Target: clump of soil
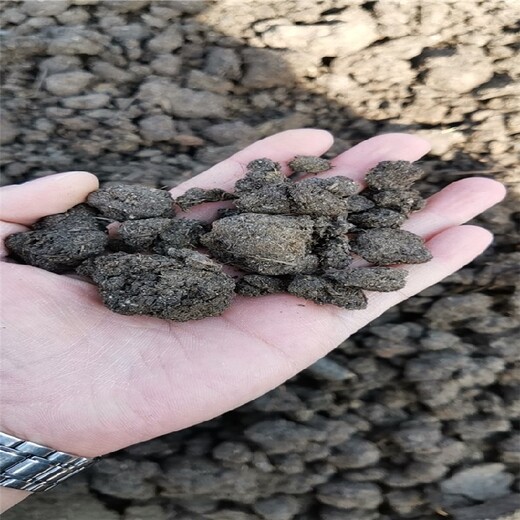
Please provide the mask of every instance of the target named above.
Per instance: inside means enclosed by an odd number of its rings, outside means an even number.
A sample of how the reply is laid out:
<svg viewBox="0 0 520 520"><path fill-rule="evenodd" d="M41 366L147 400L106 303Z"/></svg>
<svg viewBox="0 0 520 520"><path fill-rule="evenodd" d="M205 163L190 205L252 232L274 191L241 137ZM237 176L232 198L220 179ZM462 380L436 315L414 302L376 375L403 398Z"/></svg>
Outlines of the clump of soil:
<svg viewBox="0 0 520 520"><path fill-rule="evenodd" d="M423 170L416 166L411 164L407 161L382 161L367 174L365 181L368 187L375 190L407 190L417 181L421 179L426 174Z"/></svg>
<svg viewBox="0 0 520 520"><path fill-rule="evenodd" d="M210 232L202 237L202 243L214 257L225 263L234 265L244 270L269 275L281 275L311 272L315 271L318 265L318 257L311 253L313 236L313 221L309 216L266 215L259 213L244 213L237 215L223 218L215 221Z"/></svg>
<svg viewBox="0 0 520 520"><path fill-rule="evenodd" d="M423 240L418 236L410 232L398 229L371 229L358 234L355 240L352 244L352 250L371 263L379 265L406 264L413 264L426 262L432 258L431 253L427 250L423 244Z"/></svg>
<svg viewBox="0 0 520 520"><path fill-rule="evenodd" d="M181 196L176 199L176 204L184 211L189 208L203 203L212 202L216 202L234 199L234 195L220 189L210 189L192 188L188 190Z"/></svg>
<svg viewBox="0 0 520 520"><path fill-rule="evenodd" d="M108 244L108 236L105 232L103 222L97 219L95 211L81 204L64 213L44 217L34 224L32 231L14 234L7 237L5 243L12 257L27 264L53 272L60 273L69 271L80 265L86 259L104 252Z"/></svg>
<svg viewBox="0 0 520 520"><path fill-rule="evenodd" d="M236 289L237 294L254 297L255 296L261 296L269 294L285 292L287 289L287 280L282 277L278 277L265 275L251 274L246 274L237 282Z"/></svg>
<svg viewBox="0 0 520 520"><path fill-rule="evenodd" d="M311 300L320 304L331 304L351 310L357 310L366 308L367 304L367 298L361 289L354 287L350 287L322 276L308 275L296 275L288 286L288 292L296 296Z"/></svg>
<svg viewBox="0 0 520 520"><path fill-rule="evenodd" d="M424 201L420 194L417 190L384 190L382 191L368 191L367 195L374 203L376 207L387 208L407 214L413 211L421 210L424 206Z"/></svg>
<svg viewBox="0 0 520 520"><path fill-rule="evenodd" d="M326 159L318 157L312 156L296 156L293 160L289 162L289 166L294 173L300 173L315 174L323 172L329 170L332 166L330 162Z"/></svg>
<svg viewBox="0 0 520 520"><path fill-rule="evenodd" d="M94 208L98 209L103 216L109 219L120 221L160 217L174 217L174 211L171 198L168 192L139 185L112 185L107 187L101 188L91 193L87 199L87 203Z"/></svg>
<svg viewBox="0 0 520 520"><path fill-rule="evenodd" d="M13 257L26 263L52 272L61 273L68 271L79 265L84 260L93 256L103 253L108 243L108 237L104 232L85 229L78 231L69 231L61 229L56 231L48 230L36 230L9 236L5 243Z"/></svg>
<svg viewBox="0 0 520 520"><path fill-rule="evenodd" d="M5 243L16 259L55 272L75 271L97 283L103 303L114 312L129 315L145 315L178 321L184 321L219 315L229 306L235 294L253 297L284 292L322 304L330 304L349 309L364 309L368 303L364 291L395 291L404 287L407 270L381 266L422 263L432 258L420 237L399 228L409 213L422 207L425 201L411 185L424 175L418 167L405 161L387 161L380 163L367 174L367 188L360 194L361 186L348 178L339 176L324 178L316 176L295 180L298 175L316 174L331 169L330 162L319 157L299 156L288 163L295 177L284 175L280 164L266 158L257 159L248 164L244 177L236 182L234 193L213 189L192 188L174 201L167 192L141 186L113 185L99 189L88 196L86 204L80 204L66 213L42 218L30 231L9 236ZM233 207L222 208L218 216L211 224L175 215L174 204L184 211L198 204L233 200ZM222 264L229 264L243 273L237 282L222 271ZM350 267L356 254L374 267ZM109 238L105 226L112 222L118 223L116 234ZM207 255L195 250L204 247Z"/></svg>
<svg viewBox="0 0 520 520"><path fill-rule="evenodd" d="M158 217L156 218L133 220L129 220L122 223L118 230L119 237L124 245L131 251L139 251L151 247L154 242L162 231L170 227L171 219Z"/></svg>
<svg viewBox="0 0 520 520"><path fill-rule="evenodd" d="M154 251L161 254L166 254L169 249L174 248L180 249L187 248L192 248L200 246L200 239L209 229L209 225L197 220L195 219L178 219L170 220L169 225L160 231L154 243Z"/></svg>
<svg viewBox="0 0 520 520"><path fill-rule="evenodd" d="M397 228L401 226L406 219L406 215L397 211L384 208L374 208L350 216L350 221L358 227L361 228Z"/></svg>
<svg viewBox="0 0 520 520"><path fill-rule="evenodd" d="M130 254L122 252L98 257L91 260L82 268L78 268L78 273L89 275L98 286L104 304L114 312L127 315L145 315L177 321L194 320L221 314L230 304L233 294L235 284L233 279L223 273L220 266L203 255L193 251L184 249L176 249L173 257L151 254Z"/></svg>

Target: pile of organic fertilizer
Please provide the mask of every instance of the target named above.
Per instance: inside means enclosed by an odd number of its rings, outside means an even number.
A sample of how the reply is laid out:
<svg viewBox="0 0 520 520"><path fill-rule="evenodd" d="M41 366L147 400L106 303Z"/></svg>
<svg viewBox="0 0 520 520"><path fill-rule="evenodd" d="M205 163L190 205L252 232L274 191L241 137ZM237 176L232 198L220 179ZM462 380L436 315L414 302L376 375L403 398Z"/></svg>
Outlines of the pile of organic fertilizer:
<svg viewBox="0 0 520 520"><path fill-rule="evenodd" d="M382 161L366 175L366 188L343 176L321 177L314 175L331 169L329 161L316 157L299 156L289 163L293 175L285 176L279 163L263 157L248 164L245 176L236 182L234 192L193 188L173 201L168 192L136 185L110 185L91 193L86 201L65 213L42 218L29 231L12 235L5 240L12 257L27 264L58 273L76 272L91 279L98 287L104 303L112 311L127 315L147 315L178 321L184 321L219 315L230 305L235 294L253 297L284 292L323 304L330 304L349 309L364 309L368 302L364 291L394 291L404 287L407 271L394 265L426 262L432 258L419 236L400 229L408 214L423 207L423 198L411 185L424 175L420 168L406 161ZM229 200L212 223L182 217L182 213L199 204ZM232 276L223 271L223 264L237 268L242 274Z"/></svg>

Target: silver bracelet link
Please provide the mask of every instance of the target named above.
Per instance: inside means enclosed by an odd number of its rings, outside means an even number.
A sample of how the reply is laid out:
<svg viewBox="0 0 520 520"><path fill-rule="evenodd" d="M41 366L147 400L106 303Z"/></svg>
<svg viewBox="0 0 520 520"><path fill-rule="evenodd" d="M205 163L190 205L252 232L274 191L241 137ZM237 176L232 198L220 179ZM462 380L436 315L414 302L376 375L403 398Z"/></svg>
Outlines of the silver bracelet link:
<svg viewBox="0 0 520 520"><path fill-rule="evenodd" d="M62 452L0 432L0 486L8 487L32 492L48 490L92 464L96 459L75 456Z"/></svg>

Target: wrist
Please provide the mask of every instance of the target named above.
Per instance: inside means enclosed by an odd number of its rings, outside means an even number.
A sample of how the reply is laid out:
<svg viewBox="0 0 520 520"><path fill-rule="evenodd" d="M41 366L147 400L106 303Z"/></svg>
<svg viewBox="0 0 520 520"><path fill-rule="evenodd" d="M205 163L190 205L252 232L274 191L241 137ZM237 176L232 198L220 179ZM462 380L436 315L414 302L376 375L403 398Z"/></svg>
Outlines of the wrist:
<svg viewBox="0 0 520 520"><path fill-rule="evenodd" d="M0 487L0 513L4 512L26 498L31 494L30 492L13 489L5 487Z"/></svg>
<svg viewBox="0 0 520 520"><path fill-rule="evenodd" d="M13 436L26 441L29 441L54 450L64 452L75 456L91 458L98 456L97 450L91 449L74 439L69 439L65 436L60 434L54 434L42 427L41 429L19 427L13 428L9 426L5 426L4 422L0 422L0 432Z"/></svg>
<svg viewBox="0 0 520 520"><path fill-rule="evenodd" d="M10 507L27 496L30 491L46 491L91 465L93 461L91 458L79 457L36 443L26 440L14 435L0 432L0 490L1 510ZM15 493L5 490L24 491L27 493Z"/></svg>
<svg viewBox="0 0 520 520"><path fill-rule="evenodd" d="M0 432L56 450L80 457L93 458L108 453L111 449L103 450L103 444L87 424L77 424L64 415L57 413L52 415L48 411L39 413L39 407L21 403L17 405L7 405L5 401L0 407ZM56 404L51 410L58 412L60 407ZM2 391L2 397L6 397Z"/></svg>

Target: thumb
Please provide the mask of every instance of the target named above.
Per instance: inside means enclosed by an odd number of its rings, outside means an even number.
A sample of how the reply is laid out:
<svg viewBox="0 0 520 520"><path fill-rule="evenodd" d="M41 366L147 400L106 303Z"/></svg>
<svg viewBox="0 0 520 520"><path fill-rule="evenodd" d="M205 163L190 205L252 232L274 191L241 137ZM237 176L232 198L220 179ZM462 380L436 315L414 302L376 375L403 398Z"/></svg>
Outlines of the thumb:
<svg viewBox="0 0 520 520"><path fill-rule="evenodd" d="M27 225L31 224L43 216L63 212L84 201L89 193L97 189L99 184L98 179L91 173L80 171L72 171L48 176L22 184L7 186L0 189L0 220L7 222Z"/></svg>

